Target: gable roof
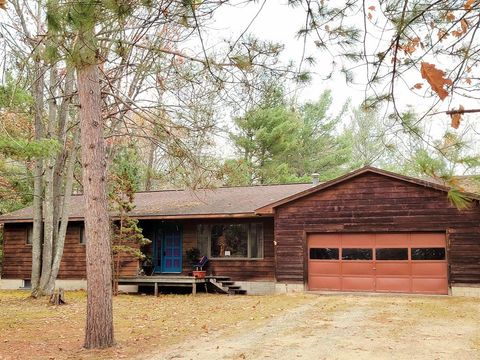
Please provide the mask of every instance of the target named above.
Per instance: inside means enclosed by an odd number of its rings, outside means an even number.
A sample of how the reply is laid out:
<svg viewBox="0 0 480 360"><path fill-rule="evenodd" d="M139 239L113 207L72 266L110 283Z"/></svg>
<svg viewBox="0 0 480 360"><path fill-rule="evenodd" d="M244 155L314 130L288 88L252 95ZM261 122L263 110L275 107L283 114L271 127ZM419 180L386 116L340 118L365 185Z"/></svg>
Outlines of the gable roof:
<svg viewBox="0 0 480 360"><path fill-rule="evenodd" d="M289 196L256 209L256 214L268 214L272 212L274 208L311 194L324 190L333 186L364 174L371 173L380 175L417 185L434 189L441 191L447 192L451 190L451 187L440 183L420 179L403 175L369 166L364 167L334 179L309 188ZM462 191L461 192L471 199L480 200L480 196L479 194Z"/></svg>
<svg viewBox="0 0 480 360"><path fill-rule="evenodd" d="M130 213L132 217L142 219L158 219L222 217L250 217L257 216L255 209L308 189L313 184L289 184L287 185L265 185L241 187L224 187L215 189L185 190L169 190L146 192L138 192L135 197L135 209ZM0 216L0 223L25 222L31 222L33 217L32 206L11 213ZM71 197L69 217L71 221L83 220L85 210L84 205L83 195L75 195Z"/></svg>
<svg viewBox="0 0 480 360"><path fill-rule="evenodd" d="M275 208L282 205L316 192L321 191L358 176L368 173L373 173L414 184L446 192L450 191L452 187L436 182L419 179L367 166L316 186L308 184L264 185L232 187L223 187L215 189L183 190L165 190L146 192L137 192L135 198L135 209L131 212L131 216L140 219L171 219L212 218L252 217L262 215L271 216ZM31 222L33 217L32 206L11 213L0 216L0 223ZM83 195L73 195L70 204L70 221L82 221L84 217L84 204ZM472 177L458 177L459 184L469 189L480 192L480 187L476 181L472 186ZM480 201L480 194L469 192L462 192L468 197Z"/></svg>

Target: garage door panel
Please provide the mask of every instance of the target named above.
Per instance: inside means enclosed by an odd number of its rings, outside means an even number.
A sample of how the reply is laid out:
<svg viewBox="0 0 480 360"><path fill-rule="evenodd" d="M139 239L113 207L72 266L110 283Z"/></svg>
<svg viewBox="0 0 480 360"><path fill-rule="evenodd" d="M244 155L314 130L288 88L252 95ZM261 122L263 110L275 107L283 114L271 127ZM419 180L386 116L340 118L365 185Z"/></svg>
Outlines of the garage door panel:
<svg viewBox="0 0 480 360"><path fill-rule="evenodd" d="M412 233L411 236L411 247L445 247L445 235L441 233Z"/></svg>
<svg viewBox="0 0 480 360"><path fill-rule="evenodd" d="M341 290L341 277L331 276L310 276L309 279L309 289L312 290Z"/></svg>
<svg viewBox="0 0 480 360"><path fill-rule="evenodd" d="M354 277L344 276L342 279L342 290L347 291L375 291L375 282L373 277L357 277L359 276Z"/></svg>
<svg viewBox="0 0 480 360"><path fill-rule="evenodd" d="M340 266L340 262L336 261L337 262L321 261L311 261L309 267L309 274L314 275L335 275L340 276L341 272Z"/></svg>
<svg viewBox="0 0 480 360"><path fill-rule="evenodd" d="M376 276L411 276L411 267L408 261L402 262L404 261L377 261L375 265L376 267Z"/></svg>
<svg viewBox="0 0 480 360"><path fill-rule="evenodd" d="M388 277L384 278L380 277L376 277L376 291L385 292L411 292L411 281L410 277Z"/></svg>
<svg viewBox="0 0 480 360"><path fill-rule="evenodd" d="M404 248L410 246L410 234L375 234L375 244L376 248Z"/></svg>
<svg viewBox="0 0 480 360"><path fill-rule="evenodd" d="M375 241L374 237L370 234L343 234L341 238L341 246L344 248L373 248Z"/></svg>
<svg viewBox="0 0 480 360"><path fill-rule="evenodd" d="M374 276L374 267L373 262L354 261L350 261L348 262L344 261L341 266L341 270L343 275L361 275Z"/></svg>
<svg viewBox="0 0 480 360"><path fill-rule="evenodd" d="M448 294L448 288L445 279L441 278L431 279L433 278L412 278L412 292L417 293L421 293L444 294Z"/></svg>
<svg viewBox="0 0 480 360"><path fill-rule="evenodd" d="M340 238L341 238L340 234L323 234L319 235L314 234L309 235L308 242L309 244L309 248L316 247L322 248L320 247L331 248L329 247L339 248L340 246Z"/></svg>
<svg viewBox="0 0 480 360"><path fill-rule="evenodd" d="M447 270L447 266L446 262L433 262L424 261L420 262L412 262L412 276L421 276L446 277Z"/></svg>

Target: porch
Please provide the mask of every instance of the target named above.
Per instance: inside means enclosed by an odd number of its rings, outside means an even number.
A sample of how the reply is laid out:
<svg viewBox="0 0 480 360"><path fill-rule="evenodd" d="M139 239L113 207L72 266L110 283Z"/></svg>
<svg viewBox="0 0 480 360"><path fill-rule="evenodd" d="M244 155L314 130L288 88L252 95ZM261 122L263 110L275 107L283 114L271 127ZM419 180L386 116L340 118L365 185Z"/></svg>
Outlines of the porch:
<svg viewBox="0 0 480 360"><path fill-rule="evenodd" d="M216 293L243 295L247 293L243 289L228 277L224 276L208 276L204 278L197 278L193 276L173 275L153 275L151 276L139 276L132 278L119 278L119 285L153 286L154 290L154 296L158 296L160 287L177 287L181 288L188 287L192 288L192 295L196 295L198 285L202 286L203 284L206 293L209 293L209 286L211 292L218 292Z"/></svg>
<svg viewBox="0 0 480 360"><path fill-rule="evenodd" d="M153 275L151 276L138 276L134 278L123 278L119 279L119 285L127 285L150 286L154 286L154 295L158 296L159 291L159 287L163 287L167 286L172 287L191 287L192 291L192 295L195 295L197 291L197 285L202 283L205 287L206 292L208 292L206 284L208 280L204 278L202 279L191 276L186 276L176 275L172 276L166 275Z"/></svg>

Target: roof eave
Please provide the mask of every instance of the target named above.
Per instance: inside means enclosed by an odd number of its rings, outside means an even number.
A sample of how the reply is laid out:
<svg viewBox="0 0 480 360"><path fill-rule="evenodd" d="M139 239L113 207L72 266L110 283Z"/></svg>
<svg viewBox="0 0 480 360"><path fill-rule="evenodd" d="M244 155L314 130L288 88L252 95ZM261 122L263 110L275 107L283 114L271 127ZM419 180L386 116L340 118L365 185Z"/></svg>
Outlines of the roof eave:
<svg viewBox="0 0 480 360"><path fill-rule="evenodd" d="M256 218L260 216L268 217L269 214L258 214L254 212L246 212L242 213L225 213L203 214L162 215L154 214L131 215L132 218L140 220L161 220L204 219L221 219L244 218ZM33 219L29 217L30 218L10 218L0 219L0 224L21 223L29 223L33 221ZM68 221L84 221L84 217L70 217ZM118 219L118 216L112 216L111 219Z"/></svg>

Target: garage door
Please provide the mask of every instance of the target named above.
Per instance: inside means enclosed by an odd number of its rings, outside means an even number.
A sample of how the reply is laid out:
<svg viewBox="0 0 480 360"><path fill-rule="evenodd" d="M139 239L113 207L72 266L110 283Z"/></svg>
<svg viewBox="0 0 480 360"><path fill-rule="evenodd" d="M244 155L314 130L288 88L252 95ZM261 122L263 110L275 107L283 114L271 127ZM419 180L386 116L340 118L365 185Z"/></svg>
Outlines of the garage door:
<svg viewBox="0 0 480 360"><path fill-rule="evenodd" d="M368 291L440 294L448 294L448 288L445 234L441 233L378 233L374 234L310 234L307 239L308 243L308 285L310 290Z"/></svg>

